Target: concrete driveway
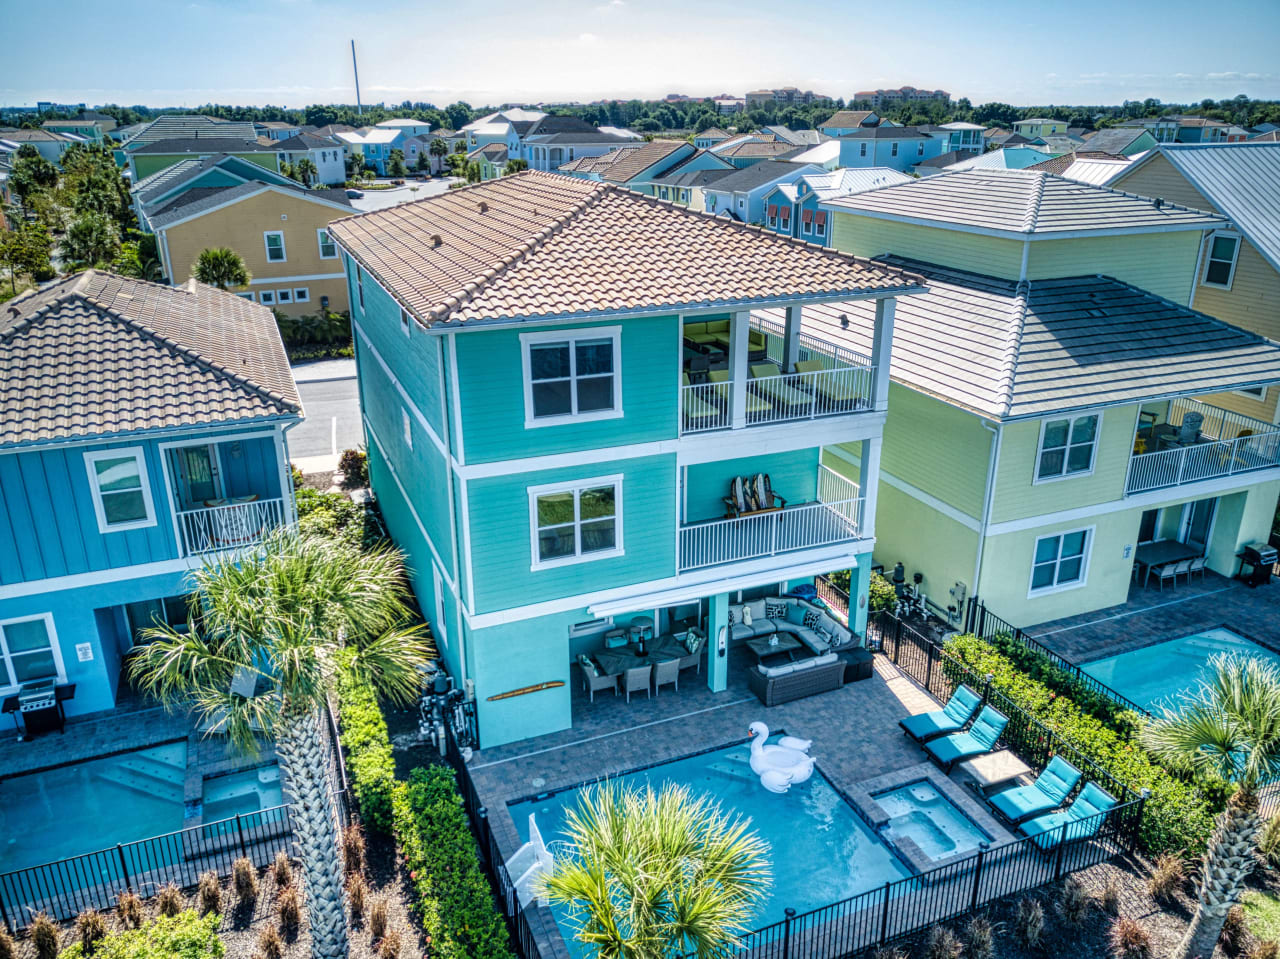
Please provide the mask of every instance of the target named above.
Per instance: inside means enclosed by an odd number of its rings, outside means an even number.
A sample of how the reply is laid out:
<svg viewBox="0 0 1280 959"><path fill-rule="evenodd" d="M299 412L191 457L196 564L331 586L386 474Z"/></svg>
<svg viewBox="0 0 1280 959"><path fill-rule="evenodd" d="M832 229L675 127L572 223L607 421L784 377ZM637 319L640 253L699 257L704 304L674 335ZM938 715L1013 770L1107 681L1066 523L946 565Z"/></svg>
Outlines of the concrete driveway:
<svg viewBox="0 0 1280 959"><path fill-rule="evenodd" d="M384 190L365 190L363 198L352 198L350 202L354 208L362 212L366 212L383 209L403 203L441 194L447 191L451 183L457 182L458 178L435 178L426 180L407 179L405 186ZM385 180L378 182L390 182Z"/></svg>
<svg viewBox="0 0 1280 959"><path fill-rule="evenodd" d="M361 421L354 359L341 359L302 364L292 369L304 407L306 419L288 433L290 459L305 473L329 472L337 469L338 458L342 450L364 446L364 436Z"/></svg>

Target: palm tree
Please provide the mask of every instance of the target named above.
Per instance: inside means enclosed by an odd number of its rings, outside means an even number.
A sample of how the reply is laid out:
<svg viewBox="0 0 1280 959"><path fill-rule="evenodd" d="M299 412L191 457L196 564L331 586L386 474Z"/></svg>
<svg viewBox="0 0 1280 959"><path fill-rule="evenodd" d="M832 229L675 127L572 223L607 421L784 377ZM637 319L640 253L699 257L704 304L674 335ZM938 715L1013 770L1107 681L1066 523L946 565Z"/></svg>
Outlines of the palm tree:
<svg viewBox="0 0 1280 959"><path fill-rule="evenodd" d="M1141 730L1143 745L1160 759L1186 771L1215 774L1237 786L1209 839L1199 883L1197 910L1175 954L1174 959L1212 955L1230 908L1237 902L1255 862L1256 839L1262 820L1259 811L1259 789L1280 775L1280 666L1257 659L1223 655L1210 660L1210 676L1176 705L1167 707Z"/></svg>
<svg viewBox="0 0 1280 959"><path fill-rule="evenodd" d="M344 648L351 648L355 670L392 701L407 702L420 687L419 668L432 652L405 604L404 568L400 554L391 548L363 552L354 546L321 536L301 536L288 529L271 534L256 549L213 561L192 574L191 618L183 633L163 624L146 630L147 644L129 668L137 685L169 707L191 708L212 731L227 735L233 747L250 753L259 747L258 735L273 738L307 890L313 959L338 959L347 955L347 930L335 802L318 718L334 686L335 659Z"/></svg>
<svg viewBox="0 0 1280 959"><path fill-rule="evenodd" d="M443 139L438 137L432 139L429 145L428 151L431 157L436 158L435 164L437 171L441 168L444 156L447 156L449 151L447 142Z"/></svg>
<svg viewBox="0 0 1280 959"><path fill-rule="evenodd" d="M315 163L308 157L301 157L294 163L293 168L294 172L302 181L305 186L310 187L312 183L312 178L318 175L318 170Z"/></svg>
<svg viewBox="0 0 1280 959"><path fill-rule="evenodd" d="M253 277L239 254L227 247L217 247L203 249L198 257L194 270L194 276L199 282L216 287L221 290L247 285Z"/></svg>
<svg viewBox="0 0 1280 959"><path fill-rule="evenodd" d="M540 878L538 893L566 909L580 943L595 948L598 959L651 959L688 953L701 957L728 956L754 916L771 883L767 844L748 828L751 821L726 815L710 796L693 797L687 787L667 783L658 794L650 787L627 787L607 782L586 790L566 818L567 853L558 849L554 869Z"/></svg>

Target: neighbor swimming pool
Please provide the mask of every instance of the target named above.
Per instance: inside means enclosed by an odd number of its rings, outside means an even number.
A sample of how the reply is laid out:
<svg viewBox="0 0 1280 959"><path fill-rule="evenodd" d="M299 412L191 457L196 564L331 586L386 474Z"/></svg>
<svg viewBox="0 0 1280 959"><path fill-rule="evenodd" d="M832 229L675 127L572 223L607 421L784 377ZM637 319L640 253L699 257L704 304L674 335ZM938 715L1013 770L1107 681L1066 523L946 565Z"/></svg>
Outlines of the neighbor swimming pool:
<svg viewBox="0 0 1280 959"><path fill-rule="evenodd" d="M1280 664L1280 655L1225 628L1216 628L1081 665L1080 669L1141 707L1149 710L1161 703L1173 700L1178 694L1195 688L1199 680L1207 677L1208 662L1214 654L1231 653L1257 657Z"/></svg>
<svg viewBox="0 0 1280 959"><path fill-rule="evenodd" d="M881 841L817 769L809 780L780 795L766 791L749 766L749 747L745 743L670 762L616 778L617 782L633 785L651 784L656 790L668 782L688 786L694 794L708 793L717 799L725 811L751 818L751 826L769 845L774 877L772 888L752 925L759 926L783 919L783 908L792 907L800 913L844 899L911 875L906 865ZM556 840L564 840L563 827L566 809L575 805L582 786L541 798L513 803L509 808L522 842L528 838L528 814L535 814L537 826L554 854ZM565 934L571 950L577 948Z"/></svg>
<svg viewBox="0 0 1280 959"><path fill-rule="evenodd" d="M57 860L180 829L183 825L187 743L182 741L0 780L0 873Z"/></svg>
<svg viewBox="0 0 1280 959"><path fill-rule="evenodd" d="M928 858L938 862L976 852L980 844L991 838L959 809L953 802L927 781L920 781L876 794L872 797L890 818L883 831L890 842L909 837Z"/></svg>

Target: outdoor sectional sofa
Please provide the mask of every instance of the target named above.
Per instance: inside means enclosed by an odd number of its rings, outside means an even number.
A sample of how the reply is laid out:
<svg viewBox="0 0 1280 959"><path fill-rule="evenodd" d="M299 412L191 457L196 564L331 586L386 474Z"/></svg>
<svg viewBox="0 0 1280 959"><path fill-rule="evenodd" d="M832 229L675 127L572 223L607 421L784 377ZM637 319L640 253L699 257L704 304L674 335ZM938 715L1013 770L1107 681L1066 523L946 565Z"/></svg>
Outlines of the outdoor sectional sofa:
<svg viewBox="0 0 1280 959"><path fill-rule="evenodd" d="M777 634L791 636L802 645L789 662L774 664L761 663L749 670L748 685L767 707L839 688L844 684L846 663L833 649L853 645L858 639L847 627L813 604L792 598L771 597L729 607L730 640L740 643Z"/></svg>

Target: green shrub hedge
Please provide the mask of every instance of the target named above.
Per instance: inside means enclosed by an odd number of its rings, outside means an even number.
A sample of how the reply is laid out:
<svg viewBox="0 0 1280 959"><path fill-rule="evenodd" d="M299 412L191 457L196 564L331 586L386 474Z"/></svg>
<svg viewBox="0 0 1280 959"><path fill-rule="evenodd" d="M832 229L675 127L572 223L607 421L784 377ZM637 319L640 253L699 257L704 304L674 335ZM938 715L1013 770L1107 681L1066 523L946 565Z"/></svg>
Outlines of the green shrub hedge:
<svg viewBox="0 0 1280 959"><path fill-rule="evenodd" d="M383 532L375 514L369 507L354 503L346 494L323 492L302 485L296 488L295 497L298 514L298 528L300 533L321 535L339 539L366 550L382 544Z"/></svg>
<svg viewBox="0 0 1280 959"><path fill-rule="evenodd" d="M440 959L512 959L504 918L496 910L490 886L480 867L475 844L452 770L441 765L414 769L408 783L397 782L392 796L394 828L416 895L413 909L432 945L431 955Z"/></svg>
<svg viewBox="0 0 1280 959"><path fill-rule="evenodd" d="M896 592L892 583L880 573L873 573L870 578L869 585L869 612L873 614L880 611L893 609L897 601Z"/></svg>
<svg viewBox="0 0 1280 959"><path fill-rule="evenodd" d="M383 833L389 832L392 825L392 792L395 782L394 757L387 727L373 688L368 683L358 681L350 669L352 651L344 649L336 675L339 703L340 737L346 752L346 765L351 786L364 824Z"/></svg>
<svg viewBox="0 0 1280 959"><path fill-rule="evenodd" d="M945 648L980 675L992 674L992 685L1098 765L1132 790L1151 789L1144 812L1140 840L1149 853L1183 851L1197 855L1202 852L1212 827L1216 803L1197 786L1179 779L1160 766L1135 740L1127 738L1042 681L1024 672L1007 656L974 635L960 635L948 641Z"/></svg>
<svg viewBox="0 0 1280 959"><path fill-rule="evenodd" d="M159 917L138 929L113 932L97 944L93 954L94 959L216 959L225 955L225 946L218 936L217 931L220 918L215 912L202 917L190 908L173 917ZM62 959L80 959L84 955L82 945L78 942L61 952Z"/></svg>

